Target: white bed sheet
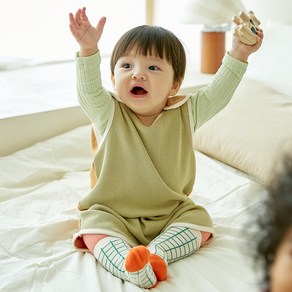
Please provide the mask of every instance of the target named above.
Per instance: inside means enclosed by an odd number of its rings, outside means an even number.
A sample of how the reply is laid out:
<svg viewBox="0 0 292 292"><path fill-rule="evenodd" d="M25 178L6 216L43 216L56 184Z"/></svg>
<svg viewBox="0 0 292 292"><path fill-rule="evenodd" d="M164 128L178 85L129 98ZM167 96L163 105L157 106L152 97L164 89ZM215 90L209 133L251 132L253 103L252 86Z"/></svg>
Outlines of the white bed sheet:
<svg viewBox="0 0 292 292"><path fill-rule="evenodd" d="M143 290L127 282L123 282L106 271L98 264L92 255L75 250L72 245L72 235L78 230L77 201L89 188L89 166L92 159L90 149L90 126L84 126L0 159L0 291L68 291L137 292ZM247 292L259 291L258 280L252 265L252 261L247 251L250 245L244 234L252 214L257 211L266 194L261 186L241 172L197 152L197 177L194 191L191 196L196 203L204 205L210 213L215 223L216 236L214 240L190 257L170 265L168 278L150 290L154 292L200 291ZM251 228L249 234L256 231Z"/></svg>

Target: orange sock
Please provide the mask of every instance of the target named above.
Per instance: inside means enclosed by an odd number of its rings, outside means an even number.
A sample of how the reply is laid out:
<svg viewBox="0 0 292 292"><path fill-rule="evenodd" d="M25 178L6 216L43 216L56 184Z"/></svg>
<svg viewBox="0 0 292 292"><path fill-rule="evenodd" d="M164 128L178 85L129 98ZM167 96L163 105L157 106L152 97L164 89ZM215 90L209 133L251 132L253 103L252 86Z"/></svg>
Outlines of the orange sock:
<svg viewBox="0 0 292 292"><path fill-rule="evenodd" d="M125 269L128 273L128 275L130 282L139 284L141 281L145 281L146 278L147 282L147 287L143 286L147 288L152 288L156 286L157 282L157 279L152 267L149 261L150 261L150 253L148 249L144 246L136 246L129 250L129 251L125 260Z"/></svg>
<svg viewBox="0 0 292 292"><path fill-rule="evenodd" d="M157 255L153 254L150 254L150 263L157 278L157 280L162 281L164 281L167 277L167 266L165 262L162 258Z"/></svg>
<svg viewBox="0 0 292 292"><path fill-rule="evenodd" d="M128 253L125 263L125 269L129 272L136 272L144 268L147 263L149 262L150 258L150 253L148 249L146 247L142 246L135 246L137 247L133 247Z"/></svg>

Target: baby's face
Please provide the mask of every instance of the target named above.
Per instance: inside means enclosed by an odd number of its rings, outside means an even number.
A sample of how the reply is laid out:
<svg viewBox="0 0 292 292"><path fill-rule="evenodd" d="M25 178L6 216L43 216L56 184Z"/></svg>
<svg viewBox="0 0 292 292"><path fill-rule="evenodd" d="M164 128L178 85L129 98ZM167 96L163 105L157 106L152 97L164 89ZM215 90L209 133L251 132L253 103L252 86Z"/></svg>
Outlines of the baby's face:
<svg viewBox="0 0 292 292"><path fill-rule="evenodd" d="M275 259L272 266L271 273L271 292L292 292L292 226L286 234L280 244L276 252Z"/></svg>
<svg viewBox="0 0 292 292"><path fill-rule="evenodd" d="M120 99L135 113L139 116L157 116L164 109L167 99L171 95L175 95L179 87L178 82L173 82L174 74L172 66L167 61L156 56L148 56L138 55L132 52L129 53L129 54L120 58L115 66L114 75L112 77L113 85Z"/></svg>

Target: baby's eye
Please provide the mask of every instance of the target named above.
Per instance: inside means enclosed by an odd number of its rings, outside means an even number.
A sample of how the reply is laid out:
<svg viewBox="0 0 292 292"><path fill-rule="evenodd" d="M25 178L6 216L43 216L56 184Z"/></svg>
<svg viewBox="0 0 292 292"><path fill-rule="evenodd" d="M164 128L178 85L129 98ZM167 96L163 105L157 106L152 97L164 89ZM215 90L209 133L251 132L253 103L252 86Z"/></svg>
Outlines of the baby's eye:
<svg viewBox="0 0 292 292"><path fill-rule="evenodd" d="M121 65L122 68L127 69L131 68L131 65L129 63L125 63Z"/></svg>
<svg viewBox="0 0 292 292"><path fill-rule="evenodd" d="M148 67L150 71L151 70L154 71L159 70L159 68L157 66L153 65L152 65Z"/></svg>

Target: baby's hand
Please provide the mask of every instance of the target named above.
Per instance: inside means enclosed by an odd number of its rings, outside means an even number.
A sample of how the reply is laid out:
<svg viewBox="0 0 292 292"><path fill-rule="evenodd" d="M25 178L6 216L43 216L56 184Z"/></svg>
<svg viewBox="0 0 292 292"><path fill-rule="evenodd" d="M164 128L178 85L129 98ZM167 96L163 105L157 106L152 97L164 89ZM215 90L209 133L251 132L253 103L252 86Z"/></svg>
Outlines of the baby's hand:
<svg viewBox="0 0 292 292"><path fill-rule="evenodd" d="M86 14L86 8L81 8L76 12L75 17L71 12L69 15L70 25L70 29L73 35L80 46L80 51L79 56L88 56L94 54L98 51L98 43L101 37L104 27L106 21L106 17L102 17L99 21L96 27L91 25Z"/></svg>
<svg viewBox="0 0 292 292"><path fill-rule="evenodd" d="M240 18L236 16L234 17L233 21L236 25L233 36L232 44L232 48L229 53L233 57L243 62L247 62L249 55L253 53L259 49L262 43L263 37L263 30L259 28L260 21L254 16L253 12L250 11L248 14L242 13L240 14Z"/></svg>

